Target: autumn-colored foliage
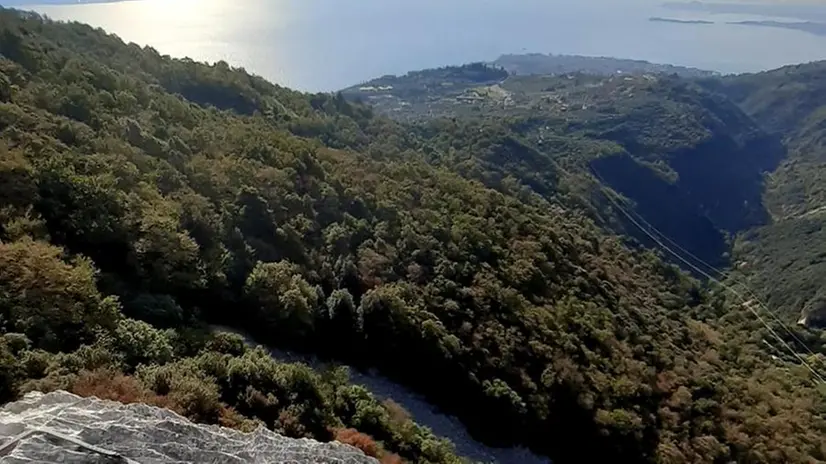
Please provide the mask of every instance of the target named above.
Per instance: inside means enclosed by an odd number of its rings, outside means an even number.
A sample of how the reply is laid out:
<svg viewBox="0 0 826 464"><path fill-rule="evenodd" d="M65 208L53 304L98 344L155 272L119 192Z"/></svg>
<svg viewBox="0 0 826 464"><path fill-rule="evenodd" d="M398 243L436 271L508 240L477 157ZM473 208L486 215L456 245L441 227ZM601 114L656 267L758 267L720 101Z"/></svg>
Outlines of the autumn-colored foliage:
<svg viewBox="0 0 826 464"><path fill-rule="evenodd" d="M391 420L399 424L403 424L411 420L411 414L400 405L394 401L390 399L385 399L382 403L388 412L390 416Z"/></svg>
<svg viewBox="0 0 826 464"><path fill-rule="evenodd" d="M128 376L108 369L81 372L71 386L71 392L82 397L95 397L101 399L115 401L126 404L143 403L165 408L181 413L182 409L167 397L153 392L149 389L139 380L132 376Z"/></svg>
<svg viewBox="0 0 826 464"><path fill-rule="evenodd" d="M342 428L334 431L336 441L353 446L361 450L366 454L373 457L379 457L380 449L379 445L368 435L361 433L354 429Z"/></svg>
<svg viewBox="0 0 826 464"><path fill-rule="evenodd" d="M361 450L367 455L379 459L381 464L401 464L405 461L399 455L388 452L378 443L371 437L354 429L348 428L340 428L334 430L334 439L339 442L353 446Z"/></svg>
<svg viewBox="0 0 826 464"><path fill-rule="evenodd" d="M399 455L390 453L392 454L384 454L380 459L380 464L403 464L404 461Z"/></svg>

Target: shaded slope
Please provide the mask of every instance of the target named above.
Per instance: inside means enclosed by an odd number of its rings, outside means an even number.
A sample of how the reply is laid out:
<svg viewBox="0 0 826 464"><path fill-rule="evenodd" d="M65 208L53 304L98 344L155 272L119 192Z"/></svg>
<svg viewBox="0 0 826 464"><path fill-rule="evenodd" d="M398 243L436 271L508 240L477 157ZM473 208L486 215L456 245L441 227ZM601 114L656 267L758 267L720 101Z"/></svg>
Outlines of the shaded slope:
<svg viewBox="0 0 826 464"><path fill-rule="evenodd" d="M589 185L592 170L637 208L636 212L694 254L720 267L728 266L729 235L767 223L770 216L763 205L764 173L774 170L786 152L778 137L764 132L734 104L685 80L656 75L599 77L577 74L561 76L512 76L501 82L493 79L481 82L473 78L486 69L477 64L473 74L468 67L443 68L380 80L366 92L366 98L381 113L403 121L417 121L423 143L451 150L451 157L429 156L430 162L442 163L484 182L489 187L518 193L526 199L525 189L573 207L587 209L595 220L652 246L646 236L617 213L606 219L609 203ZM354 87L343 92L349 99L364 99L365 93ZM562 177L557 165L569 172Z"/></svg>
<svg viewBox="0 0 826 464"><path fill-rule="evenodd" d="M773 218L773 224L744 237L738 249L743 271L752 283L752 287L759 289L773 306L782 310L789 320L801 320L810 325L822 325L826 312L822 304L826 281L821 271L823 256L819 236L825 219L821 212L826 205L826 192L823 182L826 177L826 67L823 62L787 67L763 73L733 77L704 83L708 87L729 96L765 128L777 134L788 148L788 157L769 177L764 198Z"/></svg>

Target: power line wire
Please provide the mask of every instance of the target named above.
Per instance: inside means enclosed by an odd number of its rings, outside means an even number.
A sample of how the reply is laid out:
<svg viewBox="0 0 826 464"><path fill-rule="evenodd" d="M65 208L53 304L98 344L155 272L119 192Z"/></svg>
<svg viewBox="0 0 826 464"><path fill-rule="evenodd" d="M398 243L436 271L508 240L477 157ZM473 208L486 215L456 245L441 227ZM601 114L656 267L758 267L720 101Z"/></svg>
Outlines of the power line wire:
<svg viewBox="0 0 826 464"><path fill-rule="evenodd" d="M732 293L741 299L741 304L754 315L763 326L803 365L822 383L826 382L822 376L795 350L775 331L757 311L755 311L744 297L730 286L724 283L681 256L644 227L621 206L617 202L613 197L610 192L606 191L606 195L610 202L637 227L650 238L667 251L679 260L699 273ZM601 177L592 169L594 173L600 181L600 188L607 189L602 183Z"/></svg>
<svg viewBox="0 0 826 464"><path fill-rule="evenodd" d="M610 202L637 227L651 239L679 260L702 275L729 291L740 299L742 306L746 307L770 333L775 338L803 365L822 383L826 383L823 377L767 323L765 319L755 310L741 294L728 285L724 283L681 256L645 228L636 220L621 206L617 203L607 185L595 169L589 166L592 173L598 180L597 185L606 195ZM687 251L660 232L649 223L643 219L646 224L667 240L716 272L724 277L726 276L715 268ZM575 178L573 174L563 167L554 158L548 157L552 164L564 174L570 178ZM762 302L756 300L773 318L783 324ZM783 327L789 332L789 328ZM764 342L768 344L765 338ZM798 341L797 337L792 334Z"/></svg>
<svg viewBox="0 0 826 464"><path fill-rule="evenodd" d="M735 283L741 285L752 301L757 302L763 310L767 312L775 322L781 326L785 331L789 335L807 351L811 355L815 354L782 320L751 290L745 282L734 281ZM664 234L646 220L640 215L632 210L631 213L641 222L663 239L699 263L705 266L723 279L730 276L705 261L684 248ZM594 168L589 168L602 185L607 185L604 180Z"/></svg>

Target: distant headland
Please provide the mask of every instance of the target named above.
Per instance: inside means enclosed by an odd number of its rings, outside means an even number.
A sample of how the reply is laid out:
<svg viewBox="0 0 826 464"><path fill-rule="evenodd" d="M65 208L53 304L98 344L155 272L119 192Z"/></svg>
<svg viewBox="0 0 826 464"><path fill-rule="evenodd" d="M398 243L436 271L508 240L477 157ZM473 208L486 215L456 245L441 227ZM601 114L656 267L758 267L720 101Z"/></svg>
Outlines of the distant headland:
<svg viewBox="0 0 826 464"><path fill-rule="evenodd" d="M726 24L746 26L767 27L782 28L802 31L821 36L826 36L826 23L808 21L804 22L789 22L765 20L766 21L749 21L729 22Z"/></svg>
<svg viewBox="0 0 826 464"><path fill-rule="evenodd" d="M672 18L656 17L650 17L648 21L655 22L661 22L683 24L707 24L705 25L716 24L712 21L702 20L685 20Z"/></svg>

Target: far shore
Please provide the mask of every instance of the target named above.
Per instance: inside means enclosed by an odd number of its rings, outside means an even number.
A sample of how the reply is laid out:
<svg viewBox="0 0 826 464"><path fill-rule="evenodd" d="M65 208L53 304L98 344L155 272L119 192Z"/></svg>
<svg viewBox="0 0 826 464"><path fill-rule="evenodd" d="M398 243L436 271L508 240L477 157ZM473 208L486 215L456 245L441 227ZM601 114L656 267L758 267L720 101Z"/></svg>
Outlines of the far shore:
<svg viewBox="0 0 826 464"><path fill-rule="evenodd" d="M687 20L671 18L657 17L650 17L648 21L655 22L661 22L681 24L697 24L708 25L715 24L715 22L706 20Z"/></svg>

